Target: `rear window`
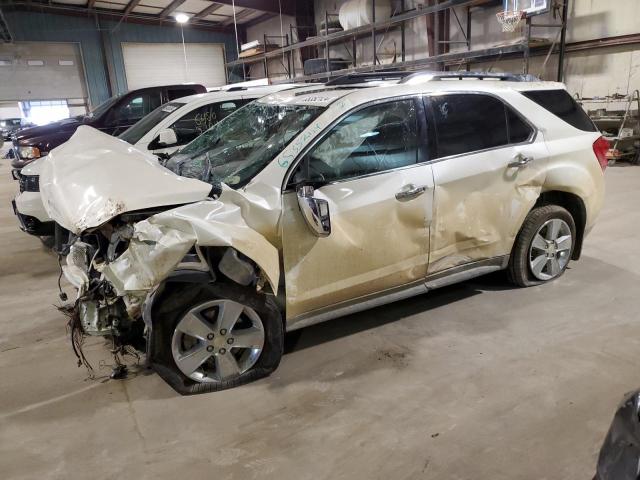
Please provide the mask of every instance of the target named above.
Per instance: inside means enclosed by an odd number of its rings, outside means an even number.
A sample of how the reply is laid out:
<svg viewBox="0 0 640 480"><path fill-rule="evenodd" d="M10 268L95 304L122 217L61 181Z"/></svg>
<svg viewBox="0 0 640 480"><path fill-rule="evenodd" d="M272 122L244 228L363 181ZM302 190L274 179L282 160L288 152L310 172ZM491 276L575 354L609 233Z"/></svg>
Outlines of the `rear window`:
<svg viewBox="0 0 640 480"><path fill-rule="evenodd" d="M546 90L526 91L520 92L525 96L547 110L579 130L593 132L599 131L584 111L571 96L566 90L561 89L559 90Z"/></svg>

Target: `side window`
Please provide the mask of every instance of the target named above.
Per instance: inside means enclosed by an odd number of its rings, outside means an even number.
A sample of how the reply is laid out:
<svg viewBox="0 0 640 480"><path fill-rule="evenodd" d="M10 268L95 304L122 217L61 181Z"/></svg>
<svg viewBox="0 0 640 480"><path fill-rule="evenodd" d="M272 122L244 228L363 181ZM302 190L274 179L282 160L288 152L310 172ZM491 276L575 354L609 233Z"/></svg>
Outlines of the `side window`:
<svg viewBox="0 0 640 480"><path fill-rule="evenodd" d="M544 90L524 91L522 94L550 112L576 128L584 131L597 132L598 129L581 107L577 103L566 90Z"/></svg>
<svg viewBox="0 0 640 480"><path fill-rule="evenodd" d="M446 94L431 97L434 112L438 142L438 157L456 155L505 145L509 143L505 113L505 107L502 101L490 96L478 94Z"/></svg>
<svg viewBox="0 0 640 480"><path fill-rule="evenodd" d="M513 144L527 141L533 132L532 128L517 114L509 107L505 106L507 114L508 129L509 135L509 143Z"/></svg>
<svg viewBox="0 0 640 480"><path fill-rule="evenodd" d="M214 109L213 110L218 121L223 119L230 114L248 102L247 100L239 100L228 101L222 102L214 105Z"/></svg>
<svg viewBox="0 0 640 480"><path fill-rule="evenodd" d="M186 88L179 88L175 89L168 89L167 91L168 101L170 101L183 97L192 95L196 93L194 89Z"/></svg>
<svg viewBox="0 0 640 480"><path fill-rule="evenodd" d="M160 97L159 93L146 93L132 97L126 102L117 107L111 116L110 123L112 125L124 126L131 125L136 122L159 106L160 106Z"/></svg>
<svg viewBox="0 0 640 480"><path fill-rule="evenodd" d="M215 113L215 108L216 104L209 104L197 108L186 114L168 127L175 131L178 141L177 145L183 145L192 141L215 124L218 120Z"/></svg>
<svg viewBox="0 0 640 480"><path fill-rule="evenodd" d="M301 163L302 169L307 168L308 172L297 177L317 181L335 181L388 170L417 163L419 156L418 114L413 100L407 99L366 107L348 116L329 131L324 138L306 155L305 160Z"/></svg>

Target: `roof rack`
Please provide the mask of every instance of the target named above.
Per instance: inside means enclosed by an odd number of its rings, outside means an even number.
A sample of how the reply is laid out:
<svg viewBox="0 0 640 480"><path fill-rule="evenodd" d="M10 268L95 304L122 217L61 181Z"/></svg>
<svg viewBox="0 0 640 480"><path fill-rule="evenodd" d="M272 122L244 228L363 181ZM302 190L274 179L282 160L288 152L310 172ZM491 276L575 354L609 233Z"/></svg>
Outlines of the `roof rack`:
<svg viewBox="0 0 640 480"><path fill-rule="evenodd" d="M361 73L350 73L331 80L325 83L326 86L350 85L371 82L376 82L390 80L398 80L411 75L416 72L408 71L388 70L390 71L363 72Z"/></svg>
<svg viewBox="0 0 640 480"><path fill-rule="evenodd" d="M503 81L518 82L525 82L540 81L539 77L529 74L500 73L482 72L453 72L431 71L420 71L414 72L407 76L403 77L399 83L408 83L423 76L425 81L439 81L445 79L472 79L483 80L487 79Z"/></svg>

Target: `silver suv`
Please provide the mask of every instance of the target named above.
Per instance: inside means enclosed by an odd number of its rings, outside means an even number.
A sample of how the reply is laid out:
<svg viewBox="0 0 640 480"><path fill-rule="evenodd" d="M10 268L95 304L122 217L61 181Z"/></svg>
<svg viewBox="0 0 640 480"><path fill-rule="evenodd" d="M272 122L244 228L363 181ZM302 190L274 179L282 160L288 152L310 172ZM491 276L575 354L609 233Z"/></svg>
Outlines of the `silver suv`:
<svg viewBox="0 0 640 480"><path fill-rule="evenodd" d="M593 225L602 203L607 143L560 83L530 81L513 75L396 73L385 76L349 76L325 85L275 93L239 109L184 148L171 162L176 175L130 145L83 126L70 141L52 152L42 168L41 185L44 204L52 218L77 236L66 259L65 276L79 289L71 324L77 335L112 335L118 342L142 345L156 370L181 393L221 390L270 374L281 360L284 332L418 294L503 268L518 286L537 285L560 277L571 259L578 260L584 238Z"/></svg>

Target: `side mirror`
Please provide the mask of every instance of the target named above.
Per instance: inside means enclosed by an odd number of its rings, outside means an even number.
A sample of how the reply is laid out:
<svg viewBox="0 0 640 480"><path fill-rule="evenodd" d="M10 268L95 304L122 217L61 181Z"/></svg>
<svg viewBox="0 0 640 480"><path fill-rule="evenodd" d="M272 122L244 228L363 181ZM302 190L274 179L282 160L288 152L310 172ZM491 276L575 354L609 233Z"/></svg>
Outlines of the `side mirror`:
<svg viewBox="0 0 640 480"><path fill-rule="evenodd" d="M322 199L318 199L314 197L314 187L308 186L300 186L297 191L298 204L302 214L307 224L313 233L319 237L327 237L331 232L330 216L328 202Z"/></svg>
<svg viewBox="0 0 640 480"><path fill-rule="evenodd" d="M157 143L161 146L172 146L178 143L177 135L173 129L164 129L159 132L158 137Z"/></svg>

